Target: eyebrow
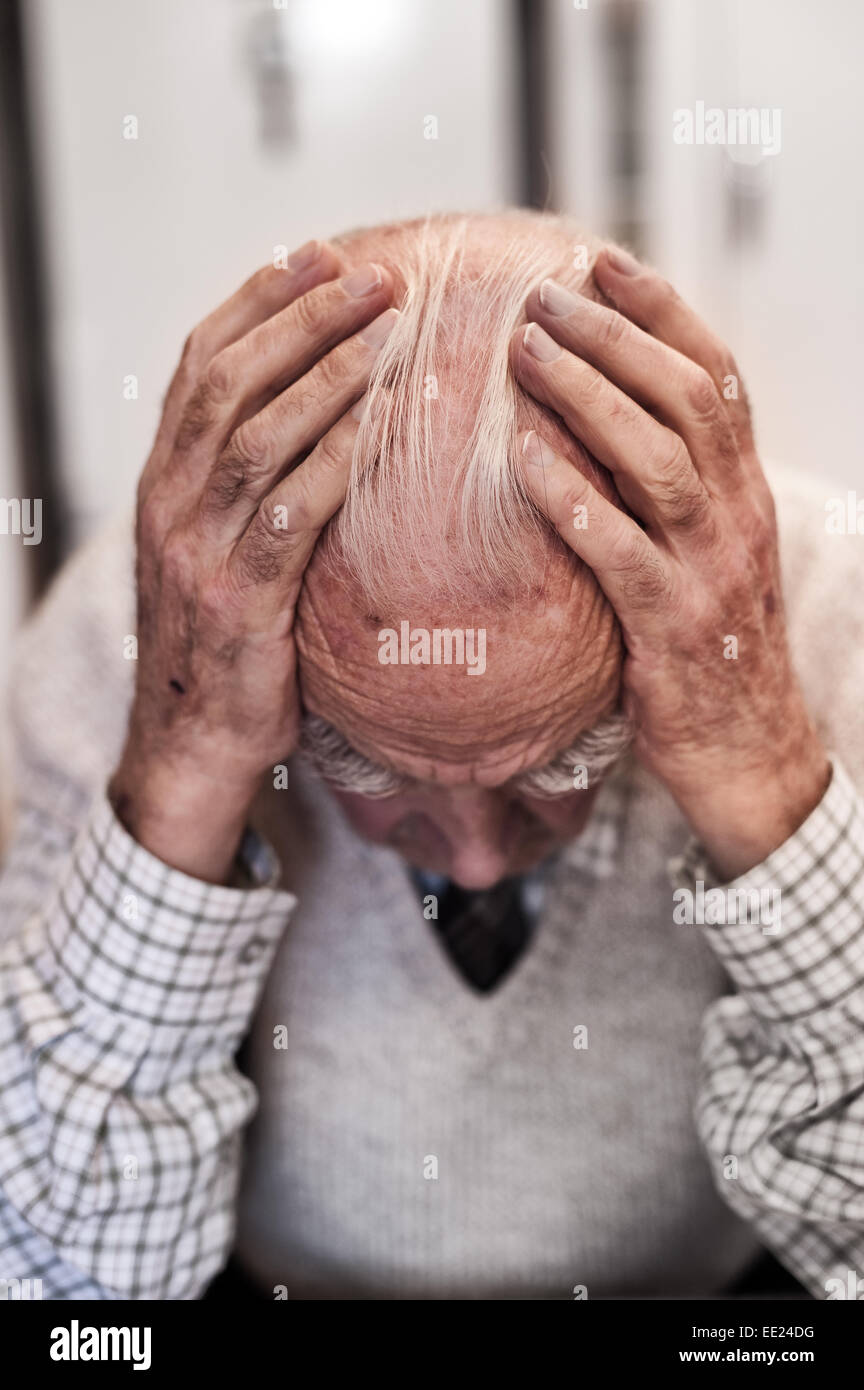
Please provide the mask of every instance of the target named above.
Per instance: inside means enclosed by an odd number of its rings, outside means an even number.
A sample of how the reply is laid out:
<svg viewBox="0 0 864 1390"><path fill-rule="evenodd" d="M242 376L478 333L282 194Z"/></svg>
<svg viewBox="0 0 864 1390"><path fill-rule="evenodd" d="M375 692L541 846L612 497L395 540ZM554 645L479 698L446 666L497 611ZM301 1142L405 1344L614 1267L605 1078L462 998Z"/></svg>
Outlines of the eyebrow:
<svg viewBox="0 0 864 1390"><path fill-rule="evenodd" d="M632 721L616 711L585 732L543 766L525 771L510 780L509 785L516 790L540 799L554 799L574 791L577 771L584 770L584 782L577 784L591 787L625 754L633 741L634 731ZM319 717L306 713L301 724L300 755L328 784L336 789L377 799L393 796L415 780L371 760L355 749L335 727Z"/></svg>

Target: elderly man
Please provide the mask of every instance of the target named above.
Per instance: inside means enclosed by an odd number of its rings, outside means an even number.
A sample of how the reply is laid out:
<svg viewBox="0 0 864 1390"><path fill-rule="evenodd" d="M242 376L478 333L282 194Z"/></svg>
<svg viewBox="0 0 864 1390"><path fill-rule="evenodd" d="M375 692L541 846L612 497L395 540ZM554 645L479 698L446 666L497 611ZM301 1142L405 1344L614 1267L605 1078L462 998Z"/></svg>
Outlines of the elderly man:
<svg viewBox="0 0 864 1390"><path fill-rule="evenodd" d="M22 642L14 693L20 754L18 832L4 875L0 1248L8 1274L42 1279L46 1297L196 1299L230 1256L267 1297L506 1298L712 1295L729 1289L765 1245L818 1298L864 1294L861 1122L864 1117L864 815L853 781L864 776L859 541L826 533L823 492L777 474L773 499L756 454L745 396L729 353L655 273L553 217L518 213L383 227L307 247L252 279L190 335L139 487L136 638L127 527L102 536L68 568Z"/></svg>

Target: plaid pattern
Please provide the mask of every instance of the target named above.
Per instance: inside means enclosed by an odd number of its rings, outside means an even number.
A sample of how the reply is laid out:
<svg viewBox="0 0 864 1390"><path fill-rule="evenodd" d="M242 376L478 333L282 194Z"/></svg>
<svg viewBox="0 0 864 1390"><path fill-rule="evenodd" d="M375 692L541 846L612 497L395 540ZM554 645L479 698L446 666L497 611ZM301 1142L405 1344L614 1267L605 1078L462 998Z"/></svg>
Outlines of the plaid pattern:
<svg viewBox="0 0 864 1390"><path fill-rule="evenodd" d="M100 802L58 876L50 905L2 949L0 967L0 1279L41 1278L46 1299L190 1299L200 1296L231 1250L243 1127L254 1109L254 1090L233 1062L295 898L274 888L275 869L260 842L248 841L245 863L255 888L241 890L202 884L162 865L126 835L107 804ZM722 1194L818 1297L832 1296L831 1278L864 1298L864 807L837 763L824 800L794 837L733 887L773 886L782 890L782 931L774 937L743 925L704 929L739 992L714 1004L706 1017L698 1124ZM625 794L611 782L580 845L566 853L602 878L612 873ZM691 843L675 870L674 883L714 882L698 846ZM38 863L33 822L23 852ZM15 894L15 870L4 881L4 894ZM57 846L44 844L45 856L59 863ZM732 1157L737 1176L723 1177Z"/></svg>
<svg viewBox="0 0 864 1390"><path fill-rule="evenodd" d="M44 1298L188 1299L197 1297L223 1264L231 1245L242 1132L254 1109L255 1091L233 1062L295 898L271 887L275 866L260 862L263 851L248 842L246 869L262 886L244 891L201 883L168 868L132 840L103 801L78 841L51 909L5 946L0 962L0 1182L0 1279L42 1278Z"/></svg>
<svg viewBox="0 0 864 1390"><path fill-rule="evenodd" d="M696 1120L723 1198L758 1231L762 1239L817 1297L864 1299L864 803L837 760L827 795L796 834L760 865L723 888L781 889L782 907L779 933L766 935L758 924L737 923L702 928L738 992L715 1003L705 1015L701 1056L702 1078ZM721 886L698 844L691 840L681 860L671 867L673 887Z"/></svg>

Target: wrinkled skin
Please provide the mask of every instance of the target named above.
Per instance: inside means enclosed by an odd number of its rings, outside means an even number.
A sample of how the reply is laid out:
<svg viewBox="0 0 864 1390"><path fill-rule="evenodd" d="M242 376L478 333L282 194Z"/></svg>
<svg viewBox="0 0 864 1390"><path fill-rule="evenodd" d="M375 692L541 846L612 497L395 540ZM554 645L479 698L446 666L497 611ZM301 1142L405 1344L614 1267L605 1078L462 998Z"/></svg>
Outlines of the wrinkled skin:
<svg viewBox="0 0 864 1390"><path fill-rule="evenodd" d="M791 670L785 634L773 507L755 452L745 399L724 400L721 384L736 372L728 352L657 275L601 253L594 277L614 309L581 298L563 314L549 289L528 298L529 329L514 334L511 365L526 393L558 413L573 434L529 434L524 457L526 485L575 558L554 551L527 555L543 582L520 610L458 616L490 630L488 669L480 681L459 670L380 667L374 631L407 615L363 612L309 563L322 530L345 496L356 422L350 410L365 390L377 342L395 312L393 276L384 268L365 295L343 289L344 254L324 245L304 266L260 273L198 328L188 342L138 494L139 663L128 740L111 788L116 809L134 835L159 858L198 877L226 882L251 803L264 775L295 747L302 701L336 725L362 752L411 776L413 785L388 804L342 798L360 831L476 888L535 861L582 828L593 791L541 804L514 797L506 783L516 772L540 764L615 705L620 692L638 727L637 754L678 801L720 871L731 877L756 863L795 830L824 792L830 771ZM577 437L609 470L638 523L614 504L582 457ZM454 622L451 614L411 610L411 622L431 628ZM737 638L738 658L723 655L727 637ZM586 526L573 527L574 507L585 507Z"/></svg>

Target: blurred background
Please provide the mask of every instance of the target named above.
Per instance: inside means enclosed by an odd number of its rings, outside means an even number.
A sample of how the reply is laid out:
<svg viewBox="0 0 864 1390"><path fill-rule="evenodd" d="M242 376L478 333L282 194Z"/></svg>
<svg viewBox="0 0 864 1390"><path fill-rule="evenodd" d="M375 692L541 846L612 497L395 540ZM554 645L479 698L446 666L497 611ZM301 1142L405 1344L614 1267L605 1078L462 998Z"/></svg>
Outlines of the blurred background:
<svg viewBox="0 0 864 1390"><path fill-rule="evenodd" d="M861 487L859 345L864 319L859 67L864 20L857 0L525 0L0 0L0 258L0 499L40 498L44 507L41 545L0 533L0 681L15 628L62 558L116 509L129 506L153 435L163 393L189 329L278 248L367 223L449 209L488 209L515 203L567 210L656 263L732 345L754 401L762 452L825 478L826 490ZM672 112L706 107L780 109L781 150L675 143Z"/></svg>

